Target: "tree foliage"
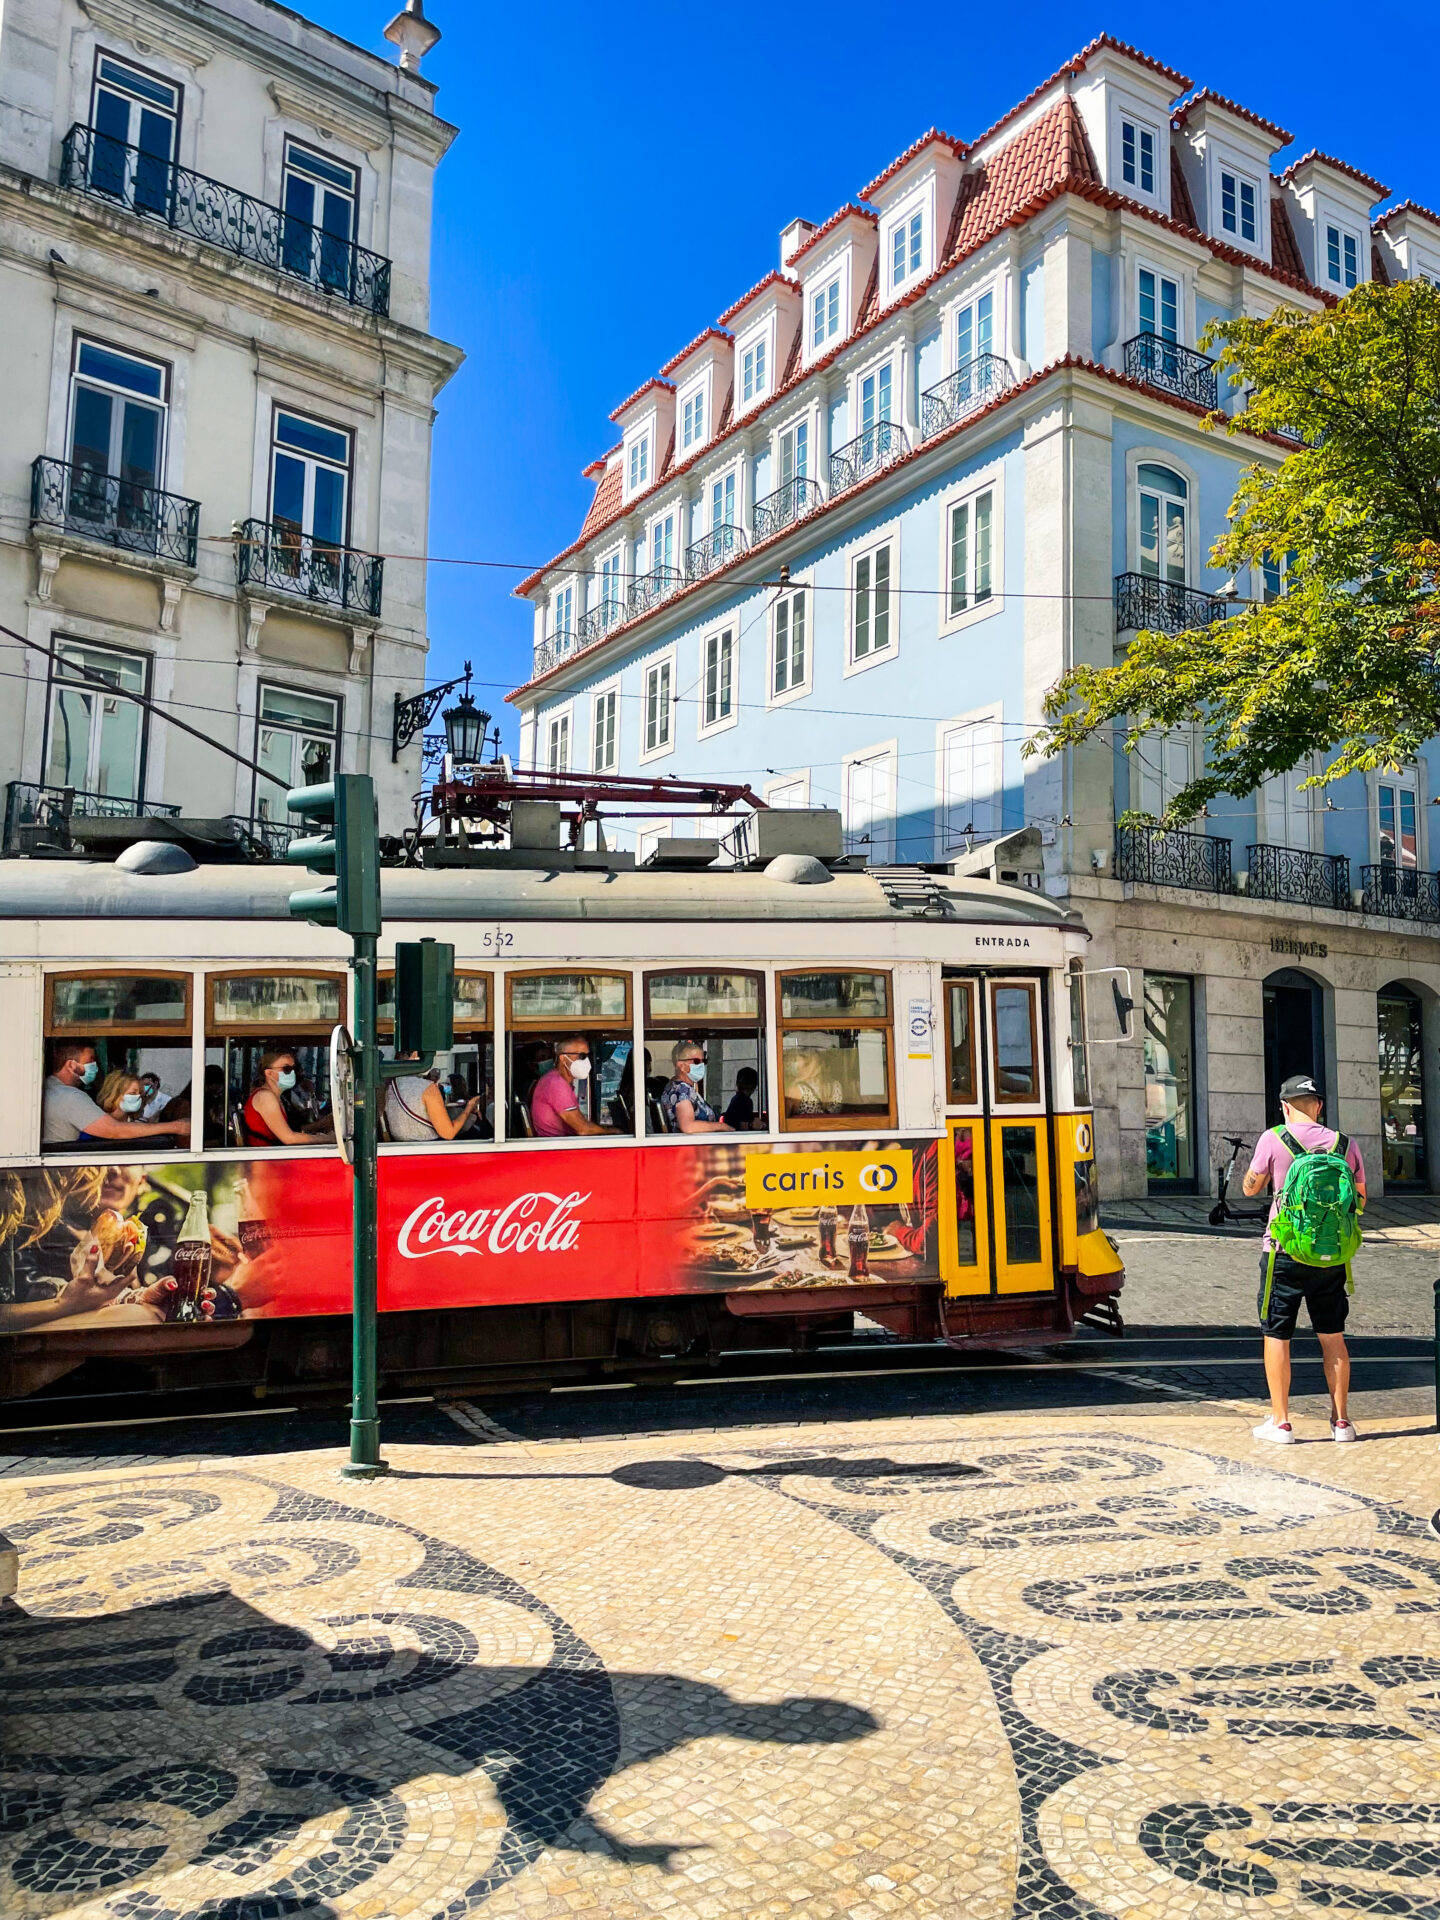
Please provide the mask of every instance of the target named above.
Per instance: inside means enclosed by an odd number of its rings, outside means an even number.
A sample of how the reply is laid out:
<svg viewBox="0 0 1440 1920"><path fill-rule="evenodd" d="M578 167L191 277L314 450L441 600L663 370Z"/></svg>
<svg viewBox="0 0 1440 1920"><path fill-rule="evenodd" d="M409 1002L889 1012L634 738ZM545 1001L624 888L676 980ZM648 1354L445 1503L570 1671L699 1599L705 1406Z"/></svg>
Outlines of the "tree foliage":
<svg viewBox="0 0 1440 1920"><path fill-rule="evenodd" d="M1440 727L1440 292L1424 281L1388 287L1366 284L1318 315L1283 309L1268 319L1240 318L1211 327L1205 344L1223 343L1219 369L1249 397L1239 417L1212 416L1208 424L1230 433L1271 432L1303 442L1276 466L1252 465L1243 471L1224 533L1209 556L1247 591L1250 574L1270 556L1289 556L1284 594L1266 605L1252 601L1229 618L1196 632L1138 634L1122 660L1109 667L1077 666L1056 683L1046 702L1047 723L1025 750L1049 755L1113 728L1124 728L1126 752L1135 752L1146 734L1194 725L1205 741L1204 769L1166 808L1166 825L1181 825L1221 792L1241 796L1316 754L1325 765L1309 784L1324 785L1356 769L1403 766Z"/></svg>

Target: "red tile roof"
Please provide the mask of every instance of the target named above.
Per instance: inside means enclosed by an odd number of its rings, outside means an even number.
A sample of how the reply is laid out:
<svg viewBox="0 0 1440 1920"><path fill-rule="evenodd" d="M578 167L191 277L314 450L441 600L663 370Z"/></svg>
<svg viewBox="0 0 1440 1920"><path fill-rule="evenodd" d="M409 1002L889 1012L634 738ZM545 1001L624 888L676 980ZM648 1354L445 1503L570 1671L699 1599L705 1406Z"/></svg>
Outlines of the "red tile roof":
<svg viewBox="0 0 1440 1920"><path fill-rule="evenodd" d="M769 272L719 317L718 325L725 327L747 307L761 292L778 283L795 290L795 283L787 273L776 269Z"/></svg>
<svg viewBox="0 0 1440 1920"><path fill-rule="evenodd" d="M1293 134L1271 121L1211 89L1203 88L1183 103L1172 118L1172 126L1182 126L1193 111L1205 104L1213 105L1273 136L1278 146L1287 145L1294 139Z"/></svg>
<svg viewBox="0 0 1440 1920"><path fill-rule="evenodd" d="M1402 215L1407 214L1423 219L1435 227L1440 228L1440 215L1420 203L1408 199L1399 203L1382 214L1372 223L1375 228L1386 228L1390 222Z"/></svg>
<svg viewBox="0 0 1440 1920"><path fill-rule="evenodd" d="M1171 151L1171 207L1173 217L1192 228L1198 228L1198 223L1188 185L1178 151L1172 144Z"/></svg>
<svg viewBox="0 0 1440 1920"><path fill-rule="evenodd" d="M932 126L879 174L860 190L860 199L866 201L871 200L879 189L915 160L929 145L936 144L942 146L957 158L963 159L969 150L965 143Z"/></svg>
<svg viewBox="0 0 1440 1920"><path fill-rule="evenodd" d="M652 389L658 389L672 393L676 390L673 382L656 376L652 376L623 401L609 416L611 422L618 422L622 414L646 393Z"/></svg>
<svg viewBox="0 0 1440 1920"><path fill-rule="evenodd" d="M1106 49L1120 53L1173 82L1176 95L1189 90L1192 80L1106 33L1098 36L1003 115L976 139L968 144L972 153L1041 98L1051 88L1061 81L1082 72L1092 54Z"/></svg>
<svg viewBox="0 0 1440 1920"><path fill-rule="evenodd" d="M1308 277L1290 217L1288 205L1283 192L1272 188L1271 199L1271 256L1273 265L1280 271L1298 281L1306 282Z"/></svg>
<svg viewBox="0 0 1440 1920"><path fill-rule="evenodd" d="M830 216L791 257L789 267L793 270L797 263L805 254L823 241L849 216L855 216L873 226L877 225L877 216L869 209L854 203L847 203Z"/></svg>
<svg viewBox="0 0 1440 1920"><path fill-rule="evenodd" d="M1323 164L1373 190L1374 200L1386 198L1391 190L1373 177L1346 163L1317 149L1311 149L1286 168L1280 178L1288 183L1301 170L1311 163Z"/></svg>
<svg viewBox="0 0 1440 1920"><path fill-rule="evenodd" d="M705 329L668 361L660 370L662 377L670 376L697 350L707 341L713 338L724 341L732 340L733 336L725 328L718 326L710 326Z"/></svg>
<svg viewBox="0 0 1440 1920"><path fill-rule="evenodd" d="M1038 199L1049 196L1073 180L1099 185L1099 176L1080 115L1073 101L1066 95L962 180L945 248L944 261L947 267L1025 215Z"/></svg>
<svg viewBox="0 0 1440 1920"><path fill-rule="evenodd" d="M617 463L602 474L587 512L576 546L583 545L591 534L617 515L620 511L623 488L623 468Z"/></svg>

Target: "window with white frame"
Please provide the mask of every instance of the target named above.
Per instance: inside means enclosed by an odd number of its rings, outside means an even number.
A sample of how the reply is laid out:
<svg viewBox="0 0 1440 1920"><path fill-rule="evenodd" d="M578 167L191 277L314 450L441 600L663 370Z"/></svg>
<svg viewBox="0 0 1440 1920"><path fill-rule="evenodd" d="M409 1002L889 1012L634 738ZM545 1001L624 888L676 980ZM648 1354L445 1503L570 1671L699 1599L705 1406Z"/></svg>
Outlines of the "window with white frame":
<svg viewBox="0 0 1440 1920"><path fill-rule="evenodd" d="M1229 170L1221 169L1220 177L1221 225L1223 231L1251 244L1256 242L1258 233L1256 188L1252 182Z"/></svg>
<svg viewBox="0 0 1440 1920"><path fill-rule="evenodd" d="M1264 780L1260 793L1265 837L1269 844L1305 851L1312 850L1315 825L1315 789L1305 787L1302 783L1320 768L1319 758L1308 756L1291 769Z"/></svg>
<svg viewBox="0 0 1440 1920"><path fill-rule="evenodd" d="M893 622L892 601L894 544L891 540L853 559L851 573L851 664L857 665L890 651L893 645Z"/></svg>
<svg viewBox="0 0 1440 1920"><path fill-rule="evenodd" d="M1142 334L1150 334L1168 342L1179 342L1179 287L1175 280L1147 268L1140 268L1138 275L1138 301L1139 329Z"/></svg>
<svg viewBox="0 0 1440 1920"><path fill-rule="evenodd" d="M356 169L288 138L285 143L281 199L286 217L281 232L281 254L287 270L335 291L348 292L355 273L352 249L358 226L359 176Z"/></svg>
<svg viewBox="0 0 1440 1920"><path fill-rule="evenodd" d="M1137 502L1138 570L1143 576L1183 585L1187 579L1188 533L1188 484L1180 474L1157 463L1142 463L1136 468Z"/></svg>
<svg viewBox="0 0 1440 1920"><path fill-rule="evenodd" d="M778 438L780 487L788 487L793 481L806 479L808 472L808 421L801 420L784 430Z"/></svg>
<svg viewBox="0 0 1440 1920"><path fill-rule="evenodd" d="M647 433L632 441L628 455L628 491L632 494L648 484L650 465L650 437Z"/></svg>
<svg viewBox="0 0 1440 1920"><path fill-rule="evenodd" d="M779 596L772 612L772 656L771 695L775 699L795 694L807 687L809 674L806 591L800 589Z"/></svg>
<svg viewBox="0 0 1440 1920"><path fill-rule="evenodd" d="M842 813L843 851L866 854L873 864L885 861L893 856L894 835L895 751L893 745L848 757L843 767Z"/></svg>
<svg viewBox="0 0 1440 1920"><path fill-rule="evenodd" d="M810 807L810 773L807 769L796 774L767 783L762 790L762 796L770 808L801 809Z"/></svg>
<svg viewBox="0 0 1440 1920"><path fill-rule="evenodd" d="M97 342L76 338L70 401L68 518L82 531L91 528L121 545L155 548L158 506L151 491L162 486L169 385L167 367Z"/></svg>
<svg viewBox="0 0 1440 1920"><path fill-rule="evenodd" d="M1410 769L1398 775L1386 775L1376 782L1377 816L1377 851L1380 864L1411 871L1418 870L1420 863L1418 781L1414 770Z"/></svg>
<svg viewBox="0 0 1440 1920"><path fill-rule="evenodd" d="M965 371L977 357L993 353L994 290L988 290L959 306L956 318L956 371Z"/></svg>
<svg viewBox="0 0 1440 1920"><path fill-rule="evenodd" d="M548 725L547 766L551 772L568 772L570 767L570 715L568 710L550 718Z"/></svg>
<svg viewBox="0 0 1440 1920"><path fill-rule="evenodd" d="M1292 556L1288 553L1280 554L1266 552L1262 557L1259 570L1261 576L1262 600L1264 604L1270 604L1284 596L1288 588L1288 575Z"/></svg>
<svg viewBox="0 0 1440 1920"><path fill-rule="evenodd" d="M552 633L556 636L568 635L573 629L573 585L567 584L555 593L552 603Z"/></svg>
<svg viewBox="0 0 1440 1920"><path fill-rule="evenodd" d="M1359 246L1355 236L1332 224L1326 227L1326 271L1329 282L1348 291L1356 287L1359 276Z"/></svg>
<svg viewBox="0 0 1440 1920"><path fill-rule="evenodd" d="M731 722L735 717L734 684L734 630L728 626L708 636L702 646L702 731Z"/></svg>
<svg viewBox="0 0 1440 1920"><path fill-rule="evenodd" d="M743 351L741 358L741 391L742 403L748 403L763 396L767 389L767 338L763 335Z"/></svg>
<svg viewBox="0 0 1440 1920"><path fill-rule="evenodd" d="M286 793L293 788L327 782L335 775L339 736L339 702L332 697L273 684L261 683L258 696L256 760L270 778L254 782L253 809L257 817L286 821Z"/></svg>
<svg viewBox="0 0 1440 1920"><path fill-rule="evenodd" d="M1150 732L1140 740L1132 760L1131 781L1132 793L1138 786L1139 810L1159 820L1171 802L1191 780L1197 763L1197 741L1193 728L1181 727L1166 733Z"/></svg>
<svg viewBox="0 0 1440 1920"><path fill-rule="evenodd" d="M55 642L47 722L48 737L45 756L45 785L131 802L141 798L147 718L145 709L126 695L148 695L149 656L67 640Z"/></svg>
<svg viewBox="0 0 1440 1920"><path fill-rule="evenodd" d="M675 545L675 515L673 510L654 523L651 530L651 561L652 571L673 569Z"/></svg>
<svg viewBox="0 0 1440 1920"><path fill-rule="evenodd" d="M169 217L173 196L172 164L175 160L182 94L176 84L105 53L97 53L91 108L92 139L87 181L92 191L108 195L143 213Z"/></svg>
<svg viewBox="0 0 1440 1920"><path fill-rule="evenodd" d="M946 514L947 617L952 620L994 599L995 556L994 552L996 496L993 484L965 498L950 502Z"/></svg>
<svg viewBox="0 0 1440 1920"><path fill-rule="evenodd" d="M279 539L271 545L271 564L302 573L307 561L319 573L325 566L335 566L334 551L347 545L349 492L353 440L349 432L277 407L274 412L271 463L271 520Z"/></svg>
<svg viewBox="0 0 1440 1920"><path fill-rule="evenodd" d="M736 526L736 474L732 471L712 482L710 521L712 530L727 526Z"/></svg>
<svg viewBox="0 0 1440 1920"><path fill-rule="evenodd" d="M618 608L621 596L620 581L622 554L617 550L602 559L600 574L600 603L611 615Z"/></svg>
<svg viewBox="0 0 1440 1920"><path fill-rule="evenodd" d="M705 390L702 384L683 400L681 411L681 448L685 451L699 445L704 438Z"/></svg>
<svg viewBox="0 0 1440 1920"><path fill-rule="evenodd" d="M1129 118L1121 118L1121 175L1123 184L1132 187L1145 196L1154 196L1156 188L1156 144L1154 131Z"/></svg>
<svg viewBox="0 0 1440 1920"><path fill-rule="evenodd" d="M595 692L592 703L592 762L591 771L599 773L613 772L618 764L618 688L613 686Z"/></svg>
<svg viewBox="0 0 1440 1920"><path fill-rule="evenodd" d="M887 362L881 366L862 376L859 383L859 415L861 436L869 436L880 424L892 420L892 396L893 388L891 363Z"/></svg>
<svg viewBox="0 0 1440 1920"><path fill-rule="evenodd" d="M668 657L650 664L645 671L643 700L644 716L644 751L646 755L659 754L669 749L672 743L672 660Z"/></svg>
<svg viewBox="0 0 1440 1920"><path fill-rule="evenodd" d="M838 334L840 317L840 285L837 277L814 291L811 301L811 349L818 350Z"/></svg>
<svg viewBox="0 0 1440 1920"><path fill-rule="evenodd" d="M923 210L917 210L893 227L890 244L891 288L897 288L920 271L923 254Z"/></svg>
<svg viewBox="0 0 1440 1920"><path fill-rule="evenodd" d="M956 852L974 841L995 835L1001 828L1002 727L999 708L984 714L966 717L942 727L939 743L939 828L936 851L941 858Z"/></svg>

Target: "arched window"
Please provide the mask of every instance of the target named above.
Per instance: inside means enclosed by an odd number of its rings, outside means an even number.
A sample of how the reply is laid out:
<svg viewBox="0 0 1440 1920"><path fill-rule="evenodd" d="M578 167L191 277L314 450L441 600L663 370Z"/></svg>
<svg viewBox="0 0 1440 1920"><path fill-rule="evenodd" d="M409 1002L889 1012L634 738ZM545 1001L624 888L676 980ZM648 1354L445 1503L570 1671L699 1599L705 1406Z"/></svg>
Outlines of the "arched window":
<svg viewBox="0 0 1440 1920"><path fill-rule="evenodd" d="M1139 562L1141 575L1184 585L1187 575L1187 537L1188 483L1169 467L1146 462L1137 467Z"/></svg>

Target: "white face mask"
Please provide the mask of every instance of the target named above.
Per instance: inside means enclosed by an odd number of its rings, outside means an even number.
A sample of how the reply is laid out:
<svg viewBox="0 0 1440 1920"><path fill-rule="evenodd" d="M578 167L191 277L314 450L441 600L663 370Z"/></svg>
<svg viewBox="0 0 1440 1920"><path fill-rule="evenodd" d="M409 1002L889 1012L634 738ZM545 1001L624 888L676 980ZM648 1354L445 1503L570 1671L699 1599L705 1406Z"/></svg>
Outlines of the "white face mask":
<svg viewBox="0 0 1440 1920"><path fill-rule="evenodd" d="M705 1075L705 1063L701 1061L688 1062L688 1070L691 1081L698 1087L703 1086Z"/></svg>
<svg viewBox="0 0 1440 1920"><path fill-rule="evenodd" d="M591 1060L587 1057L569 1058L569 1072L572 1080L581 1081L587 1080L591 1072Z"/></svg>
<svg viewBox="0 0 1440 1920"><path fill-rule="evenodd" d="M137 1093L123 1095L120 1103L123 1111L127 1113L134 1113L139 1112L143 1104L141 1095Z"/></svg>

